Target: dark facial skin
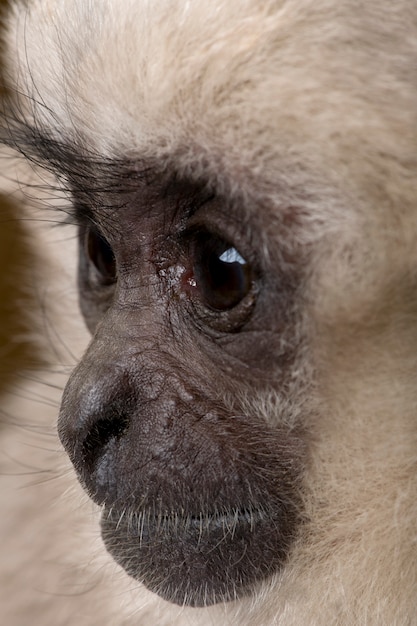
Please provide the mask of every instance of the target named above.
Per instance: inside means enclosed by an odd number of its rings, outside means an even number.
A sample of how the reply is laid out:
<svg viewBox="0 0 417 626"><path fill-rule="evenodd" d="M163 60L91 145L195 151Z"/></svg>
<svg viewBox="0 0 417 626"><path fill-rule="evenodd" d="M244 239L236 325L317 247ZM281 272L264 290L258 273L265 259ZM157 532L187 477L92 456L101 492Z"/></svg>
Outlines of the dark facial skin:
<svg viewBox="0 0 417 626"><path fill-rule="evenodd" d="M94 338L65 389L59 423L59 434L83 485L95 502L102 506L102 536L109 552L129 574L170 602L200 606L232 599L249 592L254 585L278 571L286 560L299 526L299 488L305 452L301 428L270 422L246 410L239 398L277 390L285 397L299 353L297 299L301 276L297 264L289 262L281 272L277 255L263 256L262 222L245 209L200 186L177 180L163 185L157 175L131 181L122 196L105 190L87 196L74 193L79 215L80 249L79 281L81 309Z"/></svg>

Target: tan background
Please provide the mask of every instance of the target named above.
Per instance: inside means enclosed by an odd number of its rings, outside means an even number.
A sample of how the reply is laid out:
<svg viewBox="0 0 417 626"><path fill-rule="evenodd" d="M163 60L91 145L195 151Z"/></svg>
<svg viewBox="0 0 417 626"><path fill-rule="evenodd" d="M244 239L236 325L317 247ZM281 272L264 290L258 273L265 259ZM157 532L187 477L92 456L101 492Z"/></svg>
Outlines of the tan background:
<svg viewBox="0 0 417 626"><path fill-rule="evenodd" d="M25 285L28 285L28 273L33 262L33 257L30 252L30 242L24 237L24 224L20 219L18 207L7 194L2 193L0 197L0 394L18 375L20 369L24 366L33 365L35 360L35 350L30 339L30 324L27 318L33 305L29 296L25 294ZM8 162L2 154L0 149L0 175L4 172ZM2 12L7 4L4 0L0 0L0 8ZM0 397L0 421L1 417L1 395ZM0 194L3 187L0 182ZM1 28L4 28L2 19ZM0 93L3 96L3 89Z"/></svg>

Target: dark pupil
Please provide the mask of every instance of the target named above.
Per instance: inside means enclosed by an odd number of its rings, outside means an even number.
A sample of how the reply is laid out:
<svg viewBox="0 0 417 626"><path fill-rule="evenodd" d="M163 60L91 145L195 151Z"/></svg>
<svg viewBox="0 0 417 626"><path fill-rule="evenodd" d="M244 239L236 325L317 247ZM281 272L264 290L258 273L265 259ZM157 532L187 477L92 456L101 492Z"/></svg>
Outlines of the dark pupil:
<svg viewBox="0 0 417 626"><path fill-rule="evenodd" d="M112 249L104 237L100 235L97 231L92 228L89 228L86 235L86 252L90 261L91 261L100 276L101 281L107 284L113 283L116 279L116 261Z"/></svg>
<svg viewBox="0 0 417 626"><path fill-rule="evenodd" d="M235 307L251 290L253 280L251 267L234 247L221 239L214 237L204 237L198 241L196 246L194 274L196 281L196 286L200 293L200 297L205 305L216 310L226 310Z"/></svg>

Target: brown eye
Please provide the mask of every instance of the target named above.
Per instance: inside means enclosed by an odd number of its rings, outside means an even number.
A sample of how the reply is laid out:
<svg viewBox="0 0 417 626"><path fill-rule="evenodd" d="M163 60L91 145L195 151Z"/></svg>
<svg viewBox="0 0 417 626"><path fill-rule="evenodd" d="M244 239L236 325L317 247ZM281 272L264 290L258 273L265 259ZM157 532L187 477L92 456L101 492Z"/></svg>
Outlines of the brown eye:
<svg viewBox="0 0 417 626"><path fill-rule="evenodd" d="M253 274L252 267L234 246L215 236L207 235L197 237L194 243L193 272L197 289L202 303L209 308L222 311L234 308L251 292L253 284Z"/></svg>
<svg viewBox="0 0 417 626"><path fill-rule="evenodd" d="M112 248L106 240L97 230L90 226L87 230L85 238L85 251L87 256L97 273L100 281L103 285L108 285L114 283L117 278L116 260Z"/></svg>

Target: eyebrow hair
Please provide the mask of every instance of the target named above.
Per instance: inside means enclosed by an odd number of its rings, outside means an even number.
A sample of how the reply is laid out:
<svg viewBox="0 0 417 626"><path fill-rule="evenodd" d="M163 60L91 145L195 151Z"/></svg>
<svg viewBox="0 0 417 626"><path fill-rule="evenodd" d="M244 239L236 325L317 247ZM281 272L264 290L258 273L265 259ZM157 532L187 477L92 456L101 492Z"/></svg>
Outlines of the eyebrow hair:
<svg viewBox="0 0 417 626"><path fill-rule="evenodd" d="M46 184L55 197L65 198L64 203L59 202L52 208L68 216L60 224L76 224L97 223L97 219L107 213L106 208L112 208L101 203L97 196L112 193L120 196L126 184L126 160L102 156L88 149L87 146L69 139L63 132L60 138L57 132L42 127L35 121L29 121L13 109L13 104L11 108L2 113L2 123L0 127L0 142L15 151L35 167L50 172L53 177L45 183L41 176L39 188ZM36 192L37 182L30 184L30 193ZM97 213L100 203L103 210Z"/></svg>
<svg viewBox="0 0 417 626"><path fill-rule="evenodd" d="M0 129L0 142L15 150L35 166L51 172L57 181L55 190L67 197L68 203L65 207L57 206L57 210L64 211L68 216L67 222L80 224L90 222L97 224L110 218L114 210L122 208L130 193L136 193L143 186L153 186L159 189L159 193L169 195L173 188L185 185L197 206L204 203L216 193L212 186L208 186L206 180L193 180L179 173L172 160L168 158L165 163L159 163L151 158L143 159L116 155L106 156L94 151L80 134L75 141L62 131L61 138L57 129L50 129L42 127L35 117L29 122L13 105L3 118L6 123Z"/></svg>
<svg viewBox="0 0 417 626"><path fill-rule="evenodd" d="M96 154L85 146L81 146L81 140L78 144L67 137L57 138L58 132L53 133L51 130L45 129L35 122L31 124L23 118L7 110L3 117L5 122L0 131L0 141L4 144L18 152L32 163L47 169L58 175L68 175L75 178L80 177L93 166L100 166L100 170L108 169L111 162L114 166L116 159L105 158L101 155Z"/></svg>
<svg viewBox="0 0 417 626"><path fill-rule="evenodd" d="M143 181L146 168L138 168L138 162L115 156L105 156L96 152L80 137L75 141L63 133L59 136L58 131L44 128L35 120L31 122L14 110L12 106L0 112L3 122L0 128L0 143L14 150L35 166L51 172L57 179L59 189L64 193L70 194L75 200L75 196L87 198L108 192L121 194L127 186L128 179L133 183L134 179ZM78 205L87 204L80 201ZM74 206L74 213L78 212Z"/></svg>

